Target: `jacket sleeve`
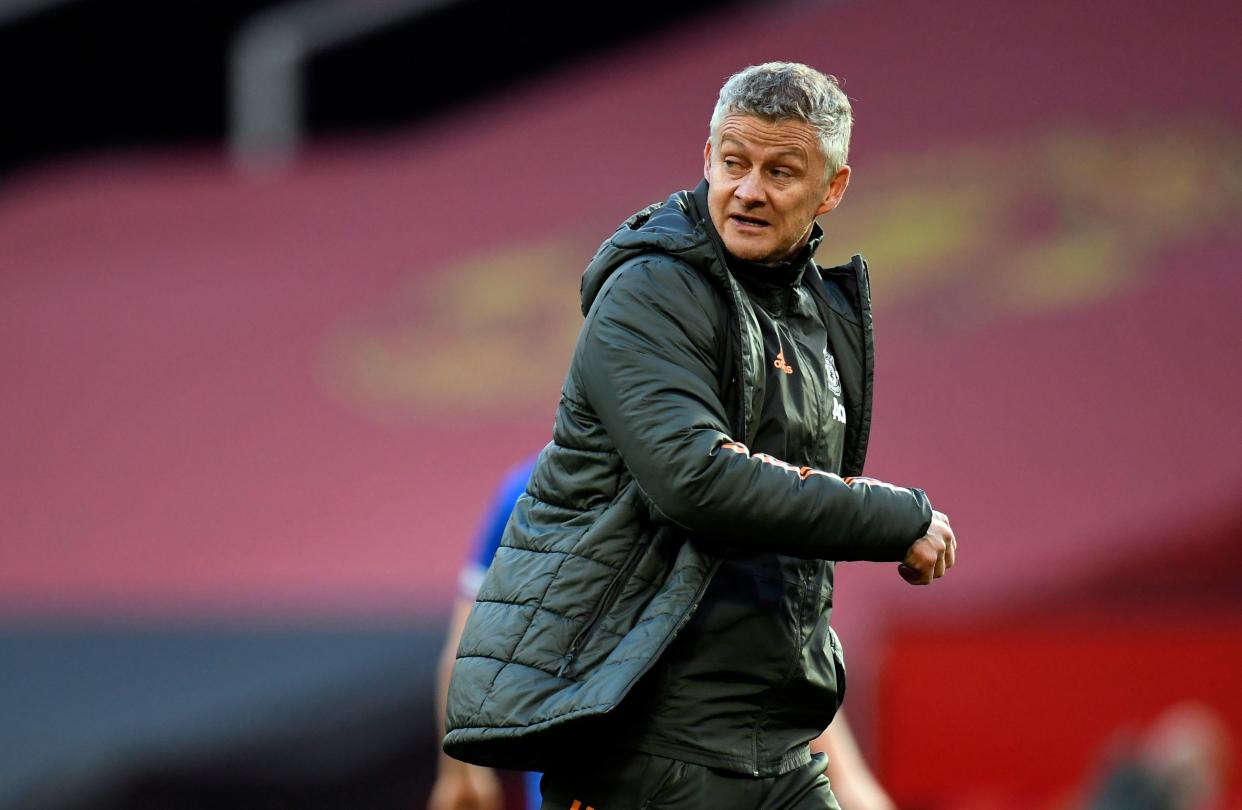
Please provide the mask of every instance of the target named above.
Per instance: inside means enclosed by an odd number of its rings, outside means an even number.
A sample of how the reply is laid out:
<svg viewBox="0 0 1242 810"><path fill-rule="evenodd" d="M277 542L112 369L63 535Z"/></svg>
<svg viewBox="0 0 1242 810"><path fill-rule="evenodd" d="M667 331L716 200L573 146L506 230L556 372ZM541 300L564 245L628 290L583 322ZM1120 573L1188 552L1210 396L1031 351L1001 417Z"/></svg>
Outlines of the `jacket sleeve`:
<svg viewBox="0 0 1242 810"><path fill-rule="evenodd" d="M836 475L791 465L764 455L752 455L730 436L715 369L717 340L727 339L706 281L694 271L666 260L646 260L622 266L594 303L580 337L572 373L642 491L666 520L708 540L717 539L732 546L818 559L901 561L912 543L926 533L932 509L924 493L867 479L845 480Z"/></svg>

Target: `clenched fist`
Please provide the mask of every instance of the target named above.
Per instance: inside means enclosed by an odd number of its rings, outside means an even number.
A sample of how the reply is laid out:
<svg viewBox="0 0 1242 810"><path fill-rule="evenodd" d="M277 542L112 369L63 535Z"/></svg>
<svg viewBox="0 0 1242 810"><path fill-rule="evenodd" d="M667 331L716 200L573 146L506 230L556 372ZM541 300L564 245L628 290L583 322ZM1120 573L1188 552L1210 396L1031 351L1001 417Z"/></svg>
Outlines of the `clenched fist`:
<svg viewBox="0 0 1242 810"><path fill-rule="evenodd" d="M944 575L955 564L956 540L947 516L940 512L933 510L933 518L926 535L913 543L898 568L900 575L909 583L915 585L925 585Z"/></svg>

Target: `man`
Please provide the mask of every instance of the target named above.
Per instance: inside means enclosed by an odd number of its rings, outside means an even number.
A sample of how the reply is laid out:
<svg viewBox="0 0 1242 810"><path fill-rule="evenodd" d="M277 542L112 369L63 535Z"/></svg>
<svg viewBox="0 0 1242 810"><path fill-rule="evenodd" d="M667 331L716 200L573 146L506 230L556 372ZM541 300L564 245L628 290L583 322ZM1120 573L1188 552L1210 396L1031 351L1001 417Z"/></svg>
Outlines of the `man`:
<svg viewBox="0 0 1242 810"><path fill-rule="evenodd" d="M581 295L585 320L569 368L552 434L514 511L463 634L448 696L446 753L482 765L541 770L544 808L836 808L821 757L807 745L827 727L844 697L846 668L830 623L834 560L892 561L911 584L928 584L953 566L956 542L945 515L933 511L924 493L860 477L870 427L873 357L868 277L863 260L823 270L810 260L823 236L815 219L838 206L850 179L846 158L853 112L834 80L802 64L772 63L742 70L721 88L704 153L704 183L630 217L601 247L583 275Z"/></svg>
<svg viewBox="0 0 1242 810"><path fill-rule="evenodd" d="M452 668L464 626L486 573L500 546L504 529L516 502L526 490L536 459L533 455L506 472L483 518L468 561L459 575L459 597L454 604L437 674L437 699L442 715ZM830 756L828 772L834 791L846 810L894 810L894 805L875 779L858 749L844 714L838 714L824 734L812 744L812 750L822 750ZM427 810L502 810L504 803L500 780L491 769L458 761L441 753L437 766L437 775ZM523 774L524 806L531 810L540 806L539 774L527 771Z"/></svg>

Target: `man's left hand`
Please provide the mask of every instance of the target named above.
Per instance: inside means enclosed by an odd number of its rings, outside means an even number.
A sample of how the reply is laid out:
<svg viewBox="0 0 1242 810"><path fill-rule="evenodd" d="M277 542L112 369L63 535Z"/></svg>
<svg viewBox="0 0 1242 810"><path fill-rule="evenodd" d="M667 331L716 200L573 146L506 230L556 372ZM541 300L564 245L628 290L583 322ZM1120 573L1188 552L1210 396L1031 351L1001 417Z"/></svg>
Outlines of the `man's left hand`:
<svg viewBox="0 0 1242 810"><path fill-rule="evenodd" d="M912 545L898 568L900 575L909 583L915 585L925 585L942 576L955 564L956 550L956 539L947 516L943 513L933 510L933 518L926 534Z"/></svg>

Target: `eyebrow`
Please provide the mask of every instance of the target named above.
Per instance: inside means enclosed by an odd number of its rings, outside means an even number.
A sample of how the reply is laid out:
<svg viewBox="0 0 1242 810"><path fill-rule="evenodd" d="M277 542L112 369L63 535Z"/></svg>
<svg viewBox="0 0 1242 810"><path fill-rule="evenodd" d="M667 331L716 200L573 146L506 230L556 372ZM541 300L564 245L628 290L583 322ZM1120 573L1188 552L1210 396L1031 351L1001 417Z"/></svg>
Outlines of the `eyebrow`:
<svg viewBox="0 0 1242 810"><path fill-rule="evenodd" d="M805 150L794 147L790 147L781 150L773 154L772 157L779 159L787 156L796 158L805 162L806 159ZM733 137L727 136L722 136L719 143L722 149L728 142L738 147L745 149L748 145Z"/></svg>

